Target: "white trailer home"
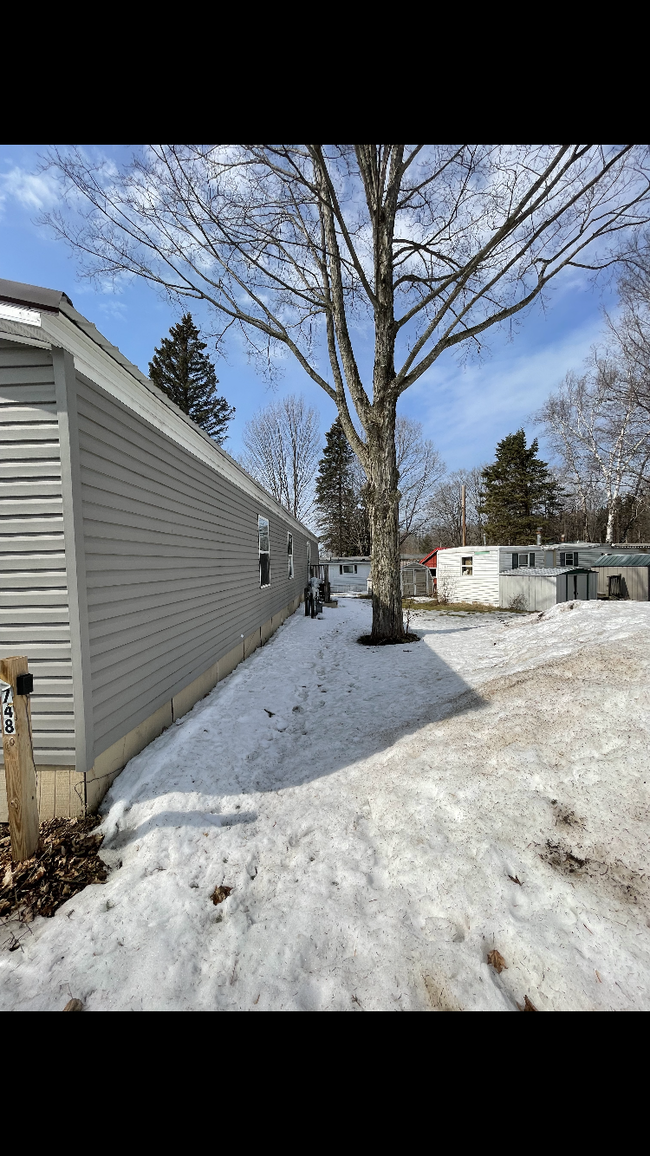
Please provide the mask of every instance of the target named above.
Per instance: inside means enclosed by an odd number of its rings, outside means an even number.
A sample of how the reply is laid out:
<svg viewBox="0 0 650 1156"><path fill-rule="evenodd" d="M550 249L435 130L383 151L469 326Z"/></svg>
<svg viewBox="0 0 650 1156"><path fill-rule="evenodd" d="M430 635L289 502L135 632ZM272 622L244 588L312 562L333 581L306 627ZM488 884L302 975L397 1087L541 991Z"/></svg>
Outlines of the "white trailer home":
<svg viewBox="0 0 650 1156"><path fill-rule="evenodd" d="M590 543L561 543L553 545L456 547L439 551L437 558L437 575L438 591L454 602L475 602L497 606L507 606L512 597L509 582L507 592L501 579L505 572L525 571L588 569L592 558L602 555L602 546ZM556 592L561 591L561 585L554 581ZM589 585L583 596L589 596Z"/></svg>
<svg viewBox="0 0 650 1156"><path fill-rule="evenodd" d="M318 564L318 541L76 311L62 292L0 280L0 656L26 655L34 681L32 720L40 817L68 816L94 809L125 763L189 709L273 632L300 604L311 564ZM7 820L4 774L0 774L0 820Z"/></svg>
<svg viewBox="0 0 650 1156"><path fill-rule="evenodd" d="M338 557L322 560L324 565L328 566L330 587L332 593L366 593L368 588L368 581L371 571L371 561L369 557Z"/></svg>

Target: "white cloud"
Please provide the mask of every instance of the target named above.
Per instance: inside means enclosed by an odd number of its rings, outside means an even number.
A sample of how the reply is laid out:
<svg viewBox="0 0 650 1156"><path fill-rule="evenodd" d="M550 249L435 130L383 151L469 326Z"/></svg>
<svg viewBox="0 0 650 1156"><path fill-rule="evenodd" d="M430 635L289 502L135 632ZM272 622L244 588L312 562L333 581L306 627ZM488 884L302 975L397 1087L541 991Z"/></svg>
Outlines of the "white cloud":
<svg viewBox="0 0 650 1156"><path fill-rule="evenodd" d="M468 365L462 368L449 359L437 364L404 397L403 412L422 421L426 435L432 439L450 468L470 467L480 461L492 460L497 441L523 426L531 438L540 432L534 428L531 416L571 368L579 371L591 347L604 337L601 318L592 318L588 323L541 349L517 351L516 343L502 346L493 357L479 365Z"/></svg>
<svg viewBox="0 0 650 1156"><path fill-rule="evenodd" d="M105 317L121 321L127 317L128 313L127 306L121 302L114 300L105 303L103 302L99 304L99 309Z"/></svg>
<svg viewBox="0 0 650 1156"><path fill-rule="evenodd" d="M10 199L15 200L24 208L30 211L40 211L51 209L59 200L59 192L57 180L54 176L46 172L41 174L29 172L15 165L9 172L0 175L0 204Z"/></svg>

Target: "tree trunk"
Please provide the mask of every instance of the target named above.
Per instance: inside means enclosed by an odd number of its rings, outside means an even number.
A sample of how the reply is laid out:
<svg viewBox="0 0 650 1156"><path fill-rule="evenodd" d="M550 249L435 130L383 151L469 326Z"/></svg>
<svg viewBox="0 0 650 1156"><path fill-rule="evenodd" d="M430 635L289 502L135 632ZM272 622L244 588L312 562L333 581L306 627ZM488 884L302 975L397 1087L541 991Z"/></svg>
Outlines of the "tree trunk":
<svg viewBox="0 0 650 1156"><path fill-rule="evenodd" d="M613 540L614 520L615 514L614 503L610 502L608 506L608 516L606 534L606 544L611 545Z"/></svg>
<svg viewBox="0 0 650 1156"><path fill-rule="evenodd" d="M372 594L373 614L372 637L377 643L402 640L404 636L400 574L399 521L399 495L394 432L394 415L386 414L381 426L375 425L369 435L370 461L369 498L372 532Z"/></svg>

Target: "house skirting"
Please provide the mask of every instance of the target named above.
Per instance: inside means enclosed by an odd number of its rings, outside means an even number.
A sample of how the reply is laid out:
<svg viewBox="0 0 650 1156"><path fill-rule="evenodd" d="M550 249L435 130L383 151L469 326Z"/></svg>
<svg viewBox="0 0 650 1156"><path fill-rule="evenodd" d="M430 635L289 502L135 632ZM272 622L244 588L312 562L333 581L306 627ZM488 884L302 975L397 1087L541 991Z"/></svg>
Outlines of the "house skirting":
<svg viewBox="0 0 650 1156"><path fill-rule="evenodd" d="M110 746L97 757L93 766L85 775L71 766L36 766L38 808L40 821L56 818L75 817L94 812L111 785L126 764L179 718L186 714L220 682L261 645L265 643L285 620L298 609L304 596L298 595L284 608L250 634L245 639L136 727ZM0 822L8 822L8 815L5 782L3 773L0 777Z"/></svg>

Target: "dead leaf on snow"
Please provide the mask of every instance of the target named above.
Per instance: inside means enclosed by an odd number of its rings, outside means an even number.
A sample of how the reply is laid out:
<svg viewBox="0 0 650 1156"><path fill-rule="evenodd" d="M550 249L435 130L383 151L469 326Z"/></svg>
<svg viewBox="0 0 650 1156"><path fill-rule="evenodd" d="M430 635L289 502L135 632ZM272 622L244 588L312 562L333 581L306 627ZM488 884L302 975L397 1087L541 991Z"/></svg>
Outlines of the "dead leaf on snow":
<svg viewBox="0 0 650 1156"><path fill-rule="evenodd" d="M232 892L233 888L231 887L221 885L216 887L211 897L214 904L217 905L224 901Z"/></svg>
<svg viewBox="0 0 650 1156"><path fill-rule="evenodd" d="M502 970L507 969L507 965L504 958L498 950L494 949L487 954L487 963L491 966L500 974Z"/></svg>
<svg viewBox="0 0 650 1156"><path fill-rule="evenodd" d="M518 1002L517 1005L519 1011L528 1012L537 1012L538 1010L526 994L524 997L524 1004L523 1008Z"/></svg>

